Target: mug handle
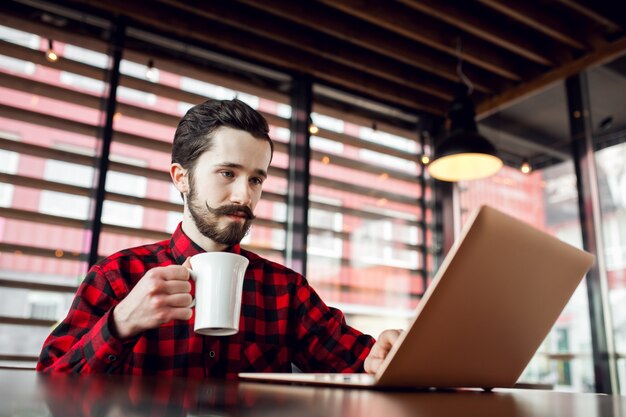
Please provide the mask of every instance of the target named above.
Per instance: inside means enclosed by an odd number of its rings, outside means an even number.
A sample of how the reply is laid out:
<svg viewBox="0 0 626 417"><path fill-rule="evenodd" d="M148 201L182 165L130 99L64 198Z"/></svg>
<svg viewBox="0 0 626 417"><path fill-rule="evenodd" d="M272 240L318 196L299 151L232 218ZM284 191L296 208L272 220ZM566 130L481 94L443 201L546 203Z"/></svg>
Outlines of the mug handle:
<svg viewBox="0 0 626 417"><path fill-rule="evenodd" d="M189 268L185 268L188 270L190 278L194 280L195 282L197 279L197 277L193 270ZM195 298L192 298L192 302L191 303L187 308L191 308L195 307L196 302Z"/></svg>

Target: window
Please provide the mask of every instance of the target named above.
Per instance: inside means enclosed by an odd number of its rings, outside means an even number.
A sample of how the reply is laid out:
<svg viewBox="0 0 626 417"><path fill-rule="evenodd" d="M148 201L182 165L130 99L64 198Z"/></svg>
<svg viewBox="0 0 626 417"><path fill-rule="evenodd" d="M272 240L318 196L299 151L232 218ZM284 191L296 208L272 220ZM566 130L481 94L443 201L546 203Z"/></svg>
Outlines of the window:
<svg viewBox="0 0 626 417"><path fill-rule="evenodd" d="M16 174L19 158L19 154L15 152L0 150L0 173L12 174ZM14 187L12 184L4 183L0 183L0 207L10 207L12 202ZM8 135L5 135L0 132L0 137L5 137Z"/></svg>
<svg viewBox="0 0 626 417"><path fill-rule="evenodd" d="M54 64L40 59L48 46L46 28L31 24L32 34L6 26L0 26L0 37L9 43L0 48L0 75L6 87L0 88L0 123L3 127L0 136L0 305L0 364L32 366L50 327L66 313L74 292L86 269L84 244L94 170L94 157L98 143L97 132L103 119L100 106L105 87L103 65L96 67L85 61L87 50L105 57L106 45L89 40L90 48L81 48L82 54L71 54L72 50L86 40L81 35L55 40L55 48L61 59ZM23 320L24 326L12 324L18 319Z"/></svg>
<svg viewBox="0 0 626 417"><path fill-rule="evenodd" d="M312 120L319 130L311 139L309 224L307 278L328 304L341 308L348 317L349 324L376 336L385 328L402 326L418 303L430 274L426 259L433 257L430 252L432 233L425 238L427 228L431 229L430 187L422 189L418 181L423 169L417 162L421 148L417 134L403 127L407 124L400 121L395 124L385 121L385 117L367 119L358 114L340 110L325 100L323 104L314 101ZM415 116L406 116L415 124Z"/></svg>
<svg viewBox="0 0 626 417"><path fill-rule="evenodd" d="M307 249L307 253L312 255L323 256L330 258L334 258L338 261L342 259L343 245L342 239L333 234L333 232L341 232L343 225L343 215L338 210L340 206L340 201L336 199L318 197L313 200L319 203L333 205L337 207L337 211L330 211L313 208L309 209L309 227L314 228L326 228L330 230L314 234L311 234Z"/></svg>
<svg viewBox="0 0 626 417"><path fill-rule="evenodd" d="M573 174L573 163L563 163L526 175L511 167L505 167L496 176L482 180L459 183L459 194L461 217L464 224L472 210L484 203L504 211L577 247L582 246L580 225L578 221L577 196L575 179L571 181ZM583 281L565 308L552 331L543 343L520 379L521 382L553 384L561 389L574 389L578 391L594 390L594 379L591 358L591 346L586 285ZM567 345L563 345L562 340L564 332L568 335L569 341Z"/></svg>
<svg viewBox="0 0 626 417"><path fill-rule="evenodd" d="M603 254L603 263L610 314L609 319L612 324L612 337L618 359L617 368L620 390L622 394L626 394L626 177L626 108L622 107L615 108L605 104L607 95L612 95L617 100L623 101L623 94L626 88L626 79L622 70L626 57L624 56L587 72L590 94L591 114L597 180L600 200L601 238L600 244Z"/></svg>

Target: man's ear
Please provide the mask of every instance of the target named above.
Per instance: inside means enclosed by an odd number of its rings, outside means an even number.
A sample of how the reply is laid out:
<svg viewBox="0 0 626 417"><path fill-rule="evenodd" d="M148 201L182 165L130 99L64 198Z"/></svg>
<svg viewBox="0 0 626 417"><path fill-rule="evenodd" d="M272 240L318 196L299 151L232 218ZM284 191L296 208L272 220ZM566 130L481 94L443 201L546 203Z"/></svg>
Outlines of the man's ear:
<svg viewBox="0 0 626 417"><path fill-rule="evenodd" d="M170 167L170 173L173 183L179 192L183 193L187 193L189 190L187 170L182 167L179 163L172 163Z"/></svg>

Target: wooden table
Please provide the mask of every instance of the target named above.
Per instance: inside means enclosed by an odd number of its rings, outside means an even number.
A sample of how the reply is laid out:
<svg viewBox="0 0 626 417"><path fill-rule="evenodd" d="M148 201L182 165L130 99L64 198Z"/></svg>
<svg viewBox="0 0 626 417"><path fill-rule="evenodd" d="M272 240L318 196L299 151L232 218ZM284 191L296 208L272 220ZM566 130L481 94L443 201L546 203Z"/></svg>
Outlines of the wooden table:
<svg viewBox="0 0 626 417"><path fill-rule="evenodd" d="M325 417L416 417L496 416L501 417L543 416L592 417L626 416L626 397L589 394L576 394L531 390L495 390L491 393L470 390L442 392L407 391L395 392L280 385L218 380L197 381L174 378L127 377L113 376L43 375L32 371L0 370L0 416L61 416L65 417L80 416L212 416Z"/></svg>

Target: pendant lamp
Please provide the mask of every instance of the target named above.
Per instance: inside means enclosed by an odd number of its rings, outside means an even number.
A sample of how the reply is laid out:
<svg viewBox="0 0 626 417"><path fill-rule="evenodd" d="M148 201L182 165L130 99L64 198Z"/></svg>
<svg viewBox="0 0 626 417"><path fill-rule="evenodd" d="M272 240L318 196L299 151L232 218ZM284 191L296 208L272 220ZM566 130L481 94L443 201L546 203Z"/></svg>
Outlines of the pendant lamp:
<svg viewBox="0 0 626 417"><path fill-rule="evenodd" d="M459 62L457 67L457 71L463 83L458 93L452 102L448 112L449 128L448 136L435 147L433 159L428 166L428 172L432 177L440 180L453 182L483 178L493 175L499 171L503 165L502 161L497 155L495 147L484 137L478 133L475 117L475 108L470 96L473 89L471 82L464 75L461 70L460 47L458 47Z"/></svg>

